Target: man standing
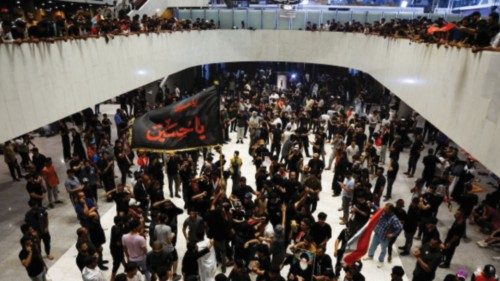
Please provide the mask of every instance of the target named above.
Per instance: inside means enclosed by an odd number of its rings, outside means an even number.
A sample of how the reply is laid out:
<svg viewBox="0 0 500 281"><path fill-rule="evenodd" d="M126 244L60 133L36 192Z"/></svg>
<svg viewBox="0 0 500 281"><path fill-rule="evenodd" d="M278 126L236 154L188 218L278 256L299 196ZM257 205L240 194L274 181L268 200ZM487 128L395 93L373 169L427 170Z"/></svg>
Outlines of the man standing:
<svg viewBox="0 0 500 281"><path fill-rule="evenodd" d="M243 144L243 138L245 138L245 127L246 127L248 123L247 118L243 111L241 110L240 110L237 115L236 118L236 125L237 135L237 139L236 143L240 143Z"/></svg>
<svg viewBox="0 0 500 281"><path fill-rule="evenodd" d="M406 219L403 226L405 239L405 245L398 248L402 250L399 256L405 256L409 255L413 242L413 237L417 230L418 226L420 222L419 199L418 197L414 197L408 209Z"/></svg>
<svg viewBox="0 0 500 281"><path fill-rule="evenodd" d="M377 178L374 185L373 194L373 203L378 206L380 206L380 201L387 181L385 176L383 175L384 171L384 167L377 167L376 176Z"/></svg>
<svg viewBox="0 0 500 281"><path fill-rule="evenodd" d="M48 195L49 205L50 209L54 207L54 203L62 203L62 201L58 199L58 195L59 191L58 192L59 179L57 174L52 163L52 159L47 157L45 165L41 172L42 175L45 182Z"/></svg>
<svg viewBox="0 0 500 281"><path fill-rule="evenodd" d="M341 193L343 217L342 215L340 224L347 224L349 216L349 208L352 201L354 189L354 184L355 184L354 180L352 176L352 173L353 172L349 171L345 173L345 178L343 183L339 183L342 190Z"/></svg>
<svg viewBox="0 0 500 281"><path fill-rule="evenodd" d="M271 156L275 155L274 152L276 152L276 158L280 159L279 158L279 157L281 149L281 145L282 135L281 124L277 123L272 131L271 147L271 151L270 149Z"/></svg>
<svg viewBox="0 0 500 281"><path fill-rule="evenodd" d="M392 188L394 183L396 179L399 168L399 164L395 158L391 158L390 161L390 165L387 171L387 185L386 194L384 197L384 201L391 199L392 193Z"/></svg>
<svg viewBox="0 0 500 281"><path fill-rule="evenodd" d="M40 206L37 201L31 200L28 202L30 209L25 215L25 222L34 229L42 240L44 244L45 252L49 260L53 260L53 256L50 255L51 247L51 238L49 230L49 226L48 215L45 209Z"/></svg>
<svg viewBox="0 0 500 281"><path fill-rule="evenodd" d="M458 210L454 214L455 221L449 230L446 237L445 242L444 240L443 261L439 268L449 268L452 259L456 249L459 245L461 240L465 233L465 219L462 211Z"/></svg>
<svg viewBox="0 0 500 281"><path fill-rule="evenodd" d="M31 280L36 281L46 281L46 276L47 268L36 245L33 245L33 242L30 237L23 236L20 242L22 247L22 249L19 254L19 258L22 264L26 269L27 273Z"/></svg>
<svg viewBox="0 0 500 281"><path fill-rule="evenodd" d="M43 200L45 196L45 190L42 183L42 178L39 174L35 173L27 176L28 181L26 185L26 188L30 198L30 201L36 201L40 207L43 206Z"/></svg>
<svg viewBox="0 0 500 281"><path fill-rule="evenodd" d="M381 247L381 252L378 259L379 263L376 267L380 268L382 267L388 247L391 238L398 236L402 229L401 223L397 217L394 213L395 206L389 203L384 206L383 213L378 222L375 228L374 233L370 247L369 246L368 257L364 260L372 260L374 256L376 248L380 245Z"/></svg>
<svg viewBox="0 0 500 281"><path fill-rule="evenodd" d="M65 182L65 187L70 197L70 199L73 205L75 205L76 201L76 197L78 193L79 192L84 190L84 188L81 184L79 180L75 175L75 171L71 168L67 170L67 178Z"/></svg>
<svg viewBox="0 0 500 281"><path fill-rule="evenodd" d="M39 154L39 149L35 147L35 148L32 149L32 162L35 167L36 172L39 173L41 172L45 165L46 161L46 156L40 153Z"/></svg>
<svg viewBox="0 0 500 281"><path fill-rule="evenodd" d="M142 273L146 275L146 280L149 281L152 275L147 271L146 261L147 251L147 247L146 238L141 234L142 226L138 220L134 219L129 223L130 232L122 236L122 243L127 262L134 262L140 269Z"/></svg>
<svg viewBox="0 0 500 281"><path fill-rule="evenodd" d="M440 160L434 155L434 151L433 149L429 149L428 151L428 155L424 157L422 161L424 165L424 169L422 173L422 177L427 187L431 184L435 174L436 170L437 164Z"/></svg>
<svg viewBox="0 0 500 281"><path fill-rule="evenodd" d="M179 192L180 190L180 175L179 177L180 161L179 156L175 154L170 154L168 160L166 167L168 179L168 186L170 194L170 198L173 198L174 194L173 189L173 184L175 184L175 197L180 198Z"/></svg>
<svg viewBox="0 0 500 281"><path fill-rule="evenodd" d="M182 231L186 241L196 243L203 240L205 233L204 221L203 220L197 213L194 209L190 209L192 210L189 210L189 215L184 222ZM189 232L185 231L189 228Z"/></svg>
<svg viewBox="0 0 500 281"><path fill-rule="evenodd" d="M22 176L20 167L17 160L14 149L14 143L13 145L10 141L6 141L4 145L4 150L3 152L4 156L4 160L8 167L13 180L15 181L19 181Z"/></svg>
<svg viewBox="0 0 500 281"><path fill-rule="evenodd" d="M432 237L428 244L424 244L421 248L414 251L413 255L417 260L416 266L413 273L413 281L421 281L423 280L430 281L434 280L436 271L441 261L442 257L440 246L441 242L438 238Z"/></svg>
<svg viewBox="0 0 500 281"><path fill-rule="evenodd" d="M312 225L311 229L310 230L310 235L313 237L314 241L318 247L321 247L326 248L327 242L331 239L332 235L332 231L331 227L326 221L327 216L324 212L320 212L318 215L318 221Z"/></svg>
<svg viewBox="0 0 500 281"><path fill-rule="evenodd" d="M424 148L421 135L416 135L415 140L412 145L410 151L408 163L408 168L407 172L403 173L406 174L411 179L414 175L418 161L421 152Z"/></svg>

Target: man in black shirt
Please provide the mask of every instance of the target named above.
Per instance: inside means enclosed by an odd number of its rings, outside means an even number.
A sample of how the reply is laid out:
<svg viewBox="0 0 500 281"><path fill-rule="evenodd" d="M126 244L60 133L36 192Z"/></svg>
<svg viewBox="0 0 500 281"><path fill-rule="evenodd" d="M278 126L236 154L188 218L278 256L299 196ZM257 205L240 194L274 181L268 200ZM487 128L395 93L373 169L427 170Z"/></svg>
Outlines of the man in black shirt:
<svg viewBox="0 0 500 281"><path fill-rule="evenodd" d="M314 174L318 179L321 179L321 175L325 166L323 161L319 159L319 155L318 153L314 153L313 156L313 158L309 160L308 165L310 174Z"/></svg>
<svg viewBox="0 0 500 281"><path fill-rule="evenodd" d="M457 210L454 215L455 221L449 230L447 234L446 238L444 242L443 259L443 263L438 267L443 268L449 268L452 259L456 249L459 245L461 239L465 233L465 220L463 214L460 210Z"/></svg>
<svg viewBox="0 0 500 281"><path fill-rule="evenodd" d="M300 168L300 163L303 159L302 155L299 150L298 148L294 147L287 157L288 162L288 167L287 167L290 172L293 171L298 173ZM308 157L310 156L308 155L307 155Z"/></svg>
<svg viewBox="0 0 500 281"><path fill-rule="evenodd" d="M399 161L400 152L403 150L404 146L400 135L396 135L395 138L395 139L390 148L389 158L390 156L390 158L395 160L396 162Z"/></svg>
<svg viewBox="0 0 500 281"><path fill-rule="evenodd" d="M409 178L413 177L416 170L417 162L418 164L418 159L420 158L420 154L424 147L422 140L422 136L420 135L416 135L415 141L413 143L411 147L409 156L408 165L408 170L404 174L408 175Z"/></svg>
<svg viewBox="0 0 500 281"><path fill-rule="evenodd" d="M33 245L33 241L29 237L25 236L20 241L22 248L19 254L19 258L23 266L25 267L29 277L33 280L45 280L45 276L46 274L47 268L42 258L40 253L35 245Z"/></svg>
<svg viewBox="0 0 500 281"><path fill-rule="evenodd" d="M326 222L327 215L325 213L321 212L318 215L318 221L314 223L311 227L310 231L310 235L312 236L314 241L318 247L326 247L327 242L331 239L332 235L332 231L331 226L327 223Z"/></svg>
<svg viewBox="0 0 500 281"><path fill-rule="evenodd" d="M35 230L40 238L43 242L46 255L49 260L53 260L53 256L50 255L51 247L51 238L50 233L48 228L49 226L48 215L45 208L41 208L38 203L38 202L34 200L30 200L28 203L31 209L26 213L25 218L25 222Z"/></svg>
<svg viewBox="0 0 500 281"><path fill-rule="evenodd" d="M111 229L110 246L110 250L113 261L112 270L112 277L115 276L121 264L125 263L124 262L124 251L122 243L122 237L125 231L124 222L124 218L119 216L114 216L114 224Z"/></svg>
<svg viewBox="0 0 500 281"><path fill-rule="evenodd" d="M440 234L436 226L437 222L437 218L431 218L424 222L423 234L422 239L422 245L427 244L431 239L435 239L440 240Z"/></svg>
<svg viewBox="0 0 500 281"><path fill-rule="evenodd" d="M420 248L414 251L412 256L416 257L417 261L415 269L413 273L413 281L420 281L424 280L426 281L430 281L434 280L436 271L441 261L442 256L440 248L440 240L434 237L429 240L429 242L425 244Z"/></svg>
<svg viewBox="0 0 500 281"><path fill-rule="evenodd" d="M43 200L45 196L45 189L42 183L43 181L42 177L37 173L33 174L29 174L27 177L27 181L26 188L30 198L30 201L35 201L38 205L39 206L43 206Z"/></svg>
<svg viewBox="0 0 500 281"><path fill-rule="evenodd" d="M434 155L434 151L433 149L429 149L428 151L428 155L424 157L422 161L424 165L424 169L422 173L422 178L425 182L426 186L428 186L431 184L435 174L436 170L437 164L440 160Z"/></svg>
<svg viewBox="0 0 500 281"><path fill-rule="evenodd" d="M420 220L420 212L418 204L420 199L418 197L414 197L408 209L406 217L403 226L405 238L405 245L398 249L403 250L400 254L400 256L405 256L409 255L413 242L413 237L418 227Z"/></svg>
<svg viewBox="0 0 500 281"><path fill-rule="evenodd" d="M351 237L351 236L350 232L348 228L344 228L340 233L335 241L334 248L334 255L336 258L335 272L335 276L340 277L340 273L342 268L342 264L343 256L345 252L347 245L347 243Z"/></svg>
<svg viewBox="0 0 500 281"><path fill-rule="evenodd" d="M297 128L296 133L300 141L299 144L300 142L301 147L303 147L306 157L310 157L309 151L309 147L308 130L303 122L302 121L299 128Z"/></svg>
<svg viewBox="0 0 500 281"><path fill-rule="evenodd" d="M272 131L272 135L271 148L270 152L271 156L273 156L275 151L276 151L276 156L279 160L279 156L281 149L281 141L282 137L281 124L278 123Z"/></svg>
<svg viewBox="0 0 500 281"><path fill-rule="evenodd" d="M383 174L384 172L384 168L382 167L378 167L376 173L377 178L374 186L373 193L373 198L374 196L373 202L375 205L380 206L380 200L382 196L386 183L386 178Z"/></svg>
<svg viewBox="0 0 500 281"><path fill-rule="evenodd" d="M179 156L172 154L174 155L170 155L167 164L168 187L170 193L170 197L173 198L173 186L171 185L175 184L175 197L180 198L179 192L180 188L180 179L179 175L180 161Z"/></svg>
<svg viewBox="0 0 500 281"><path fill-rule="evenodd" d="M357 196L356 198L356 202L354 203L352 207L351 212L353 216L349 223L350 233L356 233L359 229L363 227L364 225L368 220L370 216L370 207L367 202L365 193L364 192L360 192Z"/></svg>
<svg viewBox="0 0 500 281"><path fill-rule="evenodd" d="M234 195L240 202L243 202L246 194L248 193L255 194L256 194L256 190L255 192L246 182L246 177L241 177L240 179L240 183L238 187L238 188L232 190L232 194L230 195Z"/></svg>
<svg viewBox="0 0 500 281"><path fill-rule="evenodd" d="M478 196L472 192L472 188L473 188L472 184L470 182L465 184L465 190L464 195L462 195L459 201L460 205L459 209L461 210L464 217L464 220L467 220L470 216L474 208L474 206L478 204L479 200ZM464 231L464 238L467 237L466 232L466 228Z"/></svg>
<svg viewBox="0 0 500 281"><path fill-rule="evenodd" d="M385 198L384 200L386 201L390 199L391 199L392 193L392 188L394 183L396 179L399 168L399 165L396 158L391 158L390 163L390 165L387 172L387 188Z"/></svg>
<svg viewBox="0 0 500 281"><path fill-rule="evenodd" d="M40 151L36 147L32 149L32 161L34 166L37 173L40 173L43 168L44 168L46 160L46 156L38 152Z"/></svg>
<svg viewBox="0 0 500 281"><path fill-rule="evenodd" d="M325 254L325 248L320 246L317 250L316 254L315 263L313 274L313 280L317 280L319 281L326 280L330 280L334 278L335 277L333 269L332 261L331 257L327 254Z"/></svg>
<svg viewBox="0 0 500 281"><path fill-rule="evenodd" d="M199 274L200 276L198 265L198 259L208 253L213 245L213 240L210 240L207 247L203 250L199 251L197 246L195 242L188 242L187 251L184 256L182 262L182 268L183 280L192 281L199 280Z"/></svg>

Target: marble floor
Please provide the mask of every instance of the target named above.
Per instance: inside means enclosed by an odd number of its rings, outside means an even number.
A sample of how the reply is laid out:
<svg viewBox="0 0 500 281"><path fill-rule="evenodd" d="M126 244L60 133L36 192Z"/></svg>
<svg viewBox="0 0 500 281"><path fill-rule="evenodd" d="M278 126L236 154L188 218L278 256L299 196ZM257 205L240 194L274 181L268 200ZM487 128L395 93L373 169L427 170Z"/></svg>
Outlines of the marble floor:
<svg viewBox="0 0 500 281"><path fill-rule="evenodd" d="M5 202L0 210L0 228L3 238L0 242L0 281L21 280L29 280L18 258L20 248L19 241L21 234L19 227L28 208L27 203L28 197L25 187L25 182L12 182L6 164L1 160L0 165L0 196ZM52 261L46 260L49 267L48 279L54 281L81 280L80 273L75 262L77 252L74 246L76 239L75 231L79 226L73 209L69 201L66 191L62 188L59 193L66 203L49 210L50 230L52 237L52 254L56 258ZM498 265L498 261L494 261L491 257L498 254L490 250L478 248L474 242L483 239L483 235L478 232L474 226L468 226L468 234L472 241L463 241L457 250L453 261L450 270L438 269L436 280L442 280L446 274L453 272L460 268L465 268L470 272L487 263ZM340 198L331 197L331 183L333 176L332 171L324 171L322 180L323 190L320 195L320 199L316 213L322 211L328 214L327 222L333 227L333 238L329 241L326 252L332 256L334 240L343 227L339 225L338 218L341 214L337 210L341 204ZM405 280L411 280L415 262L414 257L400 257L396 247L402 245L404 238L400 236L394 247L394 256L391 264L386 263L383 268L379 269L374 261L365 261L362 272L368 280L390 280L390 272L393 265L403 265L407 275ZM64 181L66 166L62 158L62 148L59 135L47 138L36 138L35 143L42 153L53 159L60 177ZM400 173L394 185L393 200L401 198L408 202L410 198L409 189L413 186L414 179L409 179L401 173L407 169L408 151L404 151L401 156L400 163ZM248 144L235 144L233 135L233 142L223 146L223 153L227 156L232 155L234 150L239 150L243 159L243 174L249 179L253 178L255 169L251 162L250 156L246 153ZM115 211L112 204L99 200L99 207L102 224L108 238ZM447 230L453 221L453 214L444 204L438 214L439 222L438 227L442 236L446 235ZM185 239L180 234L177 250L181 256L185 251ZM115 107L111 105L103 105L100 110L112 114ZM485 176L481 180L483 185L488 191L492 188L488 184L491 180ZM106 243L104 254L105 258L111 260L108 245ZM175 205L182 206L182 199L173 198ZM187 214L182 214L179 218L180 223L186 218ZM416 174L421 173L421 163ZM414 246L418 246L419 242L415 241ZM250 179L249 184L255 184ZM111 271L106 271L108 277Z"/></svg>

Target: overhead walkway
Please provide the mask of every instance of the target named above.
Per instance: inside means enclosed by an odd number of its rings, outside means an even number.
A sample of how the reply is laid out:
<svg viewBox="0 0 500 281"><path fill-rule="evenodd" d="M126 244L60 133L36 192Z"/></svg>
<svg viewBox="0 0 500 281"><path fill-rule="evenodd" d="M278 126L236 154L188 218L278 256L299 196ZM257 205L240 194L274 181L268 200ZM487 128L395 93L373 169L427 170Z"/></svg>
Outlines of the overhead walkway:
<svg viewBox="0 0 500 281"><path fill-rule="evenodd" d="M491 170L500 175L500 54L487 52L475 54L466 49L457 50L411 43L407 40L395 40L361 34L272 30L213 30L144 35L124 37L118 36L106 43L104 39L94 39L44 44L0 45L0 141L7 140L143 85L184 69L199 65L226 62L265 61L299 62L331 65L354 68L370 74L434 124Z"/></svg>

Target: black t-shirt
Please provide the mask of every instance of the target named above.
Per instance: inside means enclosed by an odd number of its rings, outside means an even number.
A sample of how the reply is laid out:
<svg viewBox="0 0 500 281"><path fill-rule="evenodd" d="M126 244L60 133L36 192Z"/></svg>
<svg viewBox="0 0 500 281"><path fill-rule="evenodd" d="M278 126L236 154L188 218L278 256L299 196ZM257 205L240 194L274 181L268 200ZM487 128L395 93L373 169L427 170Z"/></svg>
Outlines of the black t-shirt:
<svg viewBox="0 0 500 281"><path fill-rule="evenodd" d="M460 210L467 216L471 214L474 207L478 202L478 197L476 194L470 193L465 193L460 200Z"/></svg>
<svg viewBox="0 0 500 281"><path fill-rule="evenodd" d="M238 127L243 127L247 125L247 118L246 116L242 114L238 114L236 118L236 122Z"/></svg>
<svg viewBox="0 0 500 281"><path fill-rule="evenodd" d="M382 192L384 188L386 183L386 179L385 176L381 175L379 176L378 176L374 186L373 192L374 194L378 194Z"/></svg>
<svg viewBox="0 0 500 281"><path fill-rule="evenodd" d="M424 244L421 249L421 259L430 267L430 272L425 271L417 262L413 275L414 280L434 280L435 274L437 268L441 262L442 255L440 249L431 249L428 245Z"/></svg>
<svg viewBox="0 0 500 281"><path fill-rule="evenodd" d="M177 157L171 157L167 163L167 174L170 175L174 175L178 174L179 160Z"/></svg>
<svg viewBox="0 0 500 281"><path fill-rule="evenodd" d="M315 262L314 275L321 276L326 276L330 278L334 278L334 272L332 262L332 260L330 256L326 254L322 255L324 256L318 257L316 258Z"/></svg>
<svg viewBox="0 0 500 281"><path fill-rule="evenodd" d="M43 196L44 192L44 188L42 184L41 183L33 182L28 181L26 187L27 191L29 194L33 193L37 195ZM33 200L37 200L35 201L39 202L39 206L41 206L42 200L40 199L34 199L33 197Z"/></svg>
<svg viewBox="0 0 500 281"><path fill-rule="evenodd" d="M422 244L426 244L432 239L440 240L440 234L437 228L438 227L435 227L431 230L429 231L427 227L424 227L423 229Z"/></svg>
<svg viewBox="0 0 500 281"><path fill-rule="evenodd" d="M38 208L38 210L36 211L31 210L26 213L25 218L25 222L32 227L40 234L42 233L46 223L48 214L47 213L45 209L46 208Z"/></svg>
<svg viewBox="0 0 500 281"><path fill-rule="evenodd" d="M313 238L316 244L318 245L322 243L325 239L333 237L332 236L332 230L329 224L325 223L322 227L319 222L315 222L312 226L310 230L310 234Z"/></svg>
<svg viewBox="0 0 500 281"><path fill-rule="evenodd" d="M232 190L232 193L241 201L243 201L246 194L249 193L253 193L253 189L248 185L239 185L238 187Z"/></svg>
<svg viewBox="0 0 500 281"><path fill-rule="evenodd" d="M246 270L238 271L232 270L229 275L229 280L234 281L249 281L251 280L247 271Z"/></svg>
<svg viewBox="0 0 500 281"><path fill-rule="evenodd" d="M291 172L292 171L298 172L299 170L299 163L302 158L302 155L299 153L294 155L289 159L288 164L288 168Z"/></svg>
<svg viewBox="0 0 500 281"><path fill-rule="evenodd" d="M26 268L27 272L30 277L35 277L42 273L44 269L44 263L42 258L40 254L35 251L35 248L32 248L32 256L31 263ZM29 255L28 251L24 249L22 250L21 250L19 254L19 258L21 261L26 259Z"/></svg>
<svg viewBox="0 0 500 281"><path fill-rule="evenodd" d="M281 130L277 128L274 128L272 131L272 137L273 135L272 142L272 143L277 144L279 144L281 142L281 138L282 134Z"/></svg>
<svg viewBox="0 0 500 281"><path fill-rule="evenodd" d="M128 205L128 200L125 200L128 194L128 193L124 191L122 192L116 192L112 193L112 198L115 202L116 203L116 207L117 213L122 212L128 213L129 206Z"/></svg>
<svg viewBox="0 0 500 281"><path fill-rule="evenodd" d="M340 245L339 250L341 251L345 251L347 244L350 238L348 234L347 236L347 229L343 229L338 236L337 239L338 240L340 241Z"/></svg>
<svg viewBox="0 0 500 281"><path fill-rule="evenodd" d="M365 224L368 220L370 216L370 212L371 210L367 202L363 202L365 203L355 203L354 206L360 211L364 213L365 213L365 215L359 214L361 213L356 212L353 219L357 224L357 225L361 225Z"/></svg>
<svg viewBox="0 0 500 281"><path fill-rule="evenodd" d="M396 140L392 145L392 149L389 156L391 157L389 158L395 159L397 162L399 159L400 152L403 150L403 145L401 141L400 140Z"/></svg>
<svg viewBox="0 0 500 281"><path fill-rule="evenodd" d="M403 225L404 230L411 233L416 231L417 228L420 221L420 211L418 207L418 205L410 205L408 209L407 215Z"/></svg>
<svg viewBox="0 0 500 281"><path fill-rule="evenodd" d="M387 178L392 178L392 179L396 178L399 169L399 165L396 161L392 161L391 164L392 170L387 172Z"/></svg>
<svg viewBox="0 0 500 281"><path fill-rule="evenodd" d="M314 158L309 160L308 165L312 174L320 174L323 170L325 166L323 161L319 159L314 159Z"/></svg>
<svg viewBox="0 0 500 281"><path fill-rule="evenodd" d="M402 222L406 221L407 215L406 211L403 209L395 208L394 213L398 219Z"/></svg>
<svg viewBox="0 0 500 281"><path fill-rule="evenodd" d="M465 233L466 229L465 221L463 221L460 223L459 223L456 221L455 221L449 230L446 237L445 242L445 243L449 243L451 239L456 236L459 238L454 242L450 245L457 246L460 244L461 237L462 238Z"/></svg>
<svg viewBox="0 0 500 281"><path fill-rule="evenodd" d="M365 142L367 139L367 138L366 134L362 133L358 133L354 135L354 140L357 146L361 149L363 149Z"/></svg>
<svg viewBox="0 0 500 281"><path fill-rule="evenodd" d="M230 232L230 222L226 219L224 219L223 214L221 210L210 210L207 214L205 220L208 226L207 233L207 237L212 238L216 241L221 241L225 239L229 236Z"/></svg>
<svg viewBox="0 0 500 281"><path fill-rule="evenodd" d="M424 169L423 174L426 175L434 175L436 168L436 166L439 161L439 159L434 155L428 155L423 158Z"/></svg>
<svg viewBox="0 0 500 281"><path fill-rule="evenodd" d="M114 252L119 253L123 252L122 237L124 233L124 231L122 227L115 225L111 227L110 247L111 252Z"/></svg>
<svg viewBox="0 0 500 281"><path fill-rule="evenodd" d="M424 147L422 141L418 140L415 140L412 145L410 151L410 155L417 156L419 156L421 151Z"/></svg>

